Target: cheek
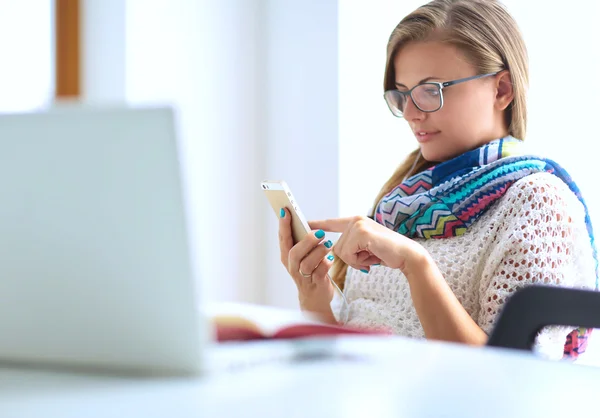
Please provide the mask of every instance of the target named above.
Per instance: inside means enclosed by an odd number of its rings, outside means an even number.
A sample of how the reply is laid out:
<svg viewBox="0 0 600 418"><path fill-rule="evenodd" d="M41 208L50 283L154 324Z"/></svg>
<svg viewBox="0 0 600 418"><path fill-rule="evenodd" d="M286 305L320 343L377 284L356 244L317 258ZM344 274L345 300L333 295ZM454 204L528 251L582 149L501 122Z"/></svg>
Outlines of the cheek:
<svg viewBox="0 0 600 418"><path fill-rule="evenodd" d="M493 114L495 94L492 89L482 88L474 88L465 92L465 96L463 99L466 108L468 108L471 114L478 115L479 119L488 117Z"/></svg>
<svg viewBox="0 0 600 418"><path fill-rule="evenodd" d="M470 124L468 122L471 117L471 111L458 102L445 102L443 108L439 111L431 115L436 127L446 133L451 134L464 131Z"/></svg>
<svg viewBox="0 0 600 418"><path fill-rule="evenodd" d="M465 89L462 91L457 91L445 98L444 106L439 115L440 123L444 125L447 130L455 132L476 131L480 130L481 126L487 125L490 115L489 108L493 108L493 104L487 105L491 98L484 95L481 91Z"/></svg>

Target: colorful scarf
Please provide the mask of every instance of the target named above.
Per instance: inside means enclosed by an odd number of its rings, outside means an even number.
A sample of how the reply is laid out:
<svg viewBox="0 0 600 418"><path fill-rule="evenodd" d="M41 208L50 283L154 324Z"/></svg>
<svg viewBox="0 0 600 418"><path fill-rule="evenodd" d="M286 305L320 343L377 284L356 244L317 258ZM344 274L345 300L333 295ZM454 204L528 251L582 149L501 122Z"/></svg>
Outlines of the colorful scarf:
<svg viewBox="0 0 600 418"><path fill-rule="evenodd" d="M499 199L503 196L511 185L520 179L531 174L542 172L552 173L565 182L583 205L585 210L585 220L596 263L596 289L598 289L598 260L593 231L587 207L577 186L566 171L552 160L529 155L522 155L522 141L509 136L492 142L428 169L407 179L382 198L375 209L374 218L377 222L403 235L413 238L438 239L459 236L465 233L468 228ZM590 331L579 330L571 334L569 357L574 357L583 352L584 346L578 345L576 341L584 343Z"/></svg>

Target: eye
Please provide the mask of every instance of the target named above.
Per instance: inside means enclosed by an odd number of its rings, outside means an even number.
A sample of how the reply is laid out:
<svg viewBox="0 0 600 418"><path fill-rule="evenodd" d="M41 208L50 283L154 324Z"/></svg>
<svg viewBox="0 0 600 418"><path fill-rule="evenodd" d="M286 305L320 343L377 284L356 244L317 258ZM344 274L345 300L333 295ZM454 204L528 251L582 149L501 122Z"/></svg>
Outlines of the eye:
<svg viewBox="0 0 600 418"><path fill-rule="evenodd" d="M435 97L439 96L439 88L431 86L427 86L422 90L428 95Z"/></svg>

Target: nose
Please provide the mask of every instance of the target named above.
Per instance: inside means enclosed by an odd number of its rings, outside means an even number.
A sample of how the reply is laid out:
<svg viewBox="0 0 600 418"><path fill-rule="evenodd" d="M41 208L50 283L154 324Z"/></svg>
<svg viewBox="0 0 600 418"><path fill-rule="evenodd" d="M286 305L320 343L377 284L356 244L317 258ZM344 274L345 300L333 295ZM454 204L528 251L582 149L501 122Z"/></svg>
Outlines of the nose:
<svg viewBox="0 0 600 418"><path fill-rule="evenodd" d="M426 113L417 108L412 99L413 98L409 98L406 102L403 114L403 117L408 121L419 121L425 118Z"/></svg>

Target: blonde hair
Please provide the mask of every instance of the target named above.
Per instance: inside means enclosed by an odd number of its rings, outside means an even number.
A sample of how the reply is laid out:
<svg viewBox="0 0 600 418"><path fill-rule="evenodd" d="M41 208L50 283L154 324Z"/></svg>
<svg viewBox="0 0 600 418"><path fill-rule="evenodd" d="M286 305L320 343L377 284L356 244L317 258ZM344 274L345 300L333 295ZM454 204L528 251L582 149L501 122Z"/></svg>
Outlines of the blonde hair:
<svg viewBox="0 0 600 418"><path fill-rule="evenodd" d="M503 70L509 70L514 93L513 101L505 111L505 118L509 134L520 139L525 140L527 120L526 95L529 79L527 50L517 24L502 4L495 0L434 0L411 13L400 22L392 32L387 47L387 57L384 80L384 91L395 88L394 56L405 43L433 40L453 45L463 52L469 62L475 67L479 74L493 73ZM415 174L433 166L432 162L422 159L412 168L413 164L418 157L421 150L417 149L407 156L381 190L375 199L374 206L407 176ZM347 265L337 256L333 266L333 279L340 288L344 287Z"/></svg>

